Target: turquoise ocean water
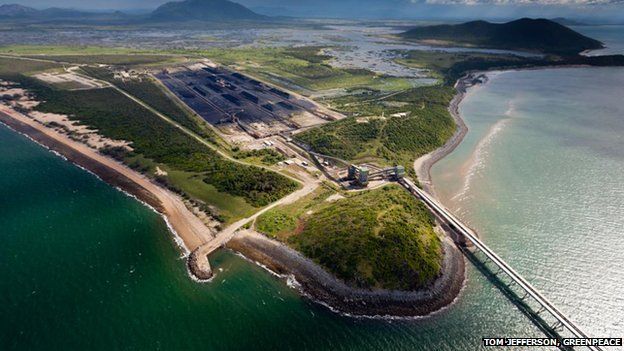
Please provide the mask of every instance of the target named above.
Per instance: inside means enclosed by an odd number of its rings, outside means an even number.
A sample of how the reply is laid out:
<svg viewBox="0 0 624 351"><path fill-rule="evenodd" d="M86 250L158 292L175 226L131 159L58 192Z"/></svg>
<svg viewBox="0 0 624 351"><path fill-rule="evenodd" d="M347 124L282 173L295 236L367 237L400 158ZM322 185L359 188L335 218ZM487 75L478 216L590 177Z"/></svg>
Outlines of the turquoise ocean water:
<svg viewBox="0 0 624 351"><path fill-rule="evenodd" d="M471 90L461 105L461 111L470 130L464 141L455 152L434 166L432 173L438 194L447 205L479 232L487 243L586 331L595 336L622 336L624 332L624 255L624 243L621 239L624 233L624 108L619 102L624 96L624 68L585 68L495 73L487 84Z"/></svg>
<svg viewBox="0 0 624 351"><path fill-rule="evenodd" d="M188 277L180 249L175 244L162 219L150 209L20 135L0 125L0 321L0 350L154 349L177 350L297 349L378 350L479 350L482 336L542 336L541 332L470 264L467 285L455 305L429 318L403 321L383 321L342 317L304 299L282 281L230 252L219 252L211 261L219 273L211 284L198 284ZM593 336L624 335L624 262L622 256L624 193L624 112L619 104L624 96L624 69L568 69L504 73L494 76L491 82L472 91L461 107L471 131L455 153L433 168L434 181L444 202L480 232L484 240Z"/></svg>

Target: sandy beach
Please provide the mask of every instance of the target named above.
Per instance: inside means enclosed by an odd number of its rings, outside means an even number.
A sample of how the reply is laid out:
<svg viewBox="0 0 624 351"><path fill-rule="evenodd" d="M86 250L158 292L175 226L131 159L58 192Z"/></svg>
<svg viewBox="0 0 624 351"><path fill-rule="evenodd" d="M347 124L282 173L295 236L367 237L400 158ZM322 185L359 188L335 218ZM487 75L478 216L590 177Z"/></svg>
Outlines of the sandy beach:
<svg viewBox="0 0 624 351"><path fill-rule="evenodd" d="M431 285L414 291L367 290L350 287L315 263L285 245L254 232L237 230L250 218L241 220L217 235L190 211L179 196L153 182L149 178L98 152L94 145L88 145L59 130L45 126L42 122L22 114L7 106L0 105L0 122L64 156L70 161L92 172L108 183L123 190L149 205L162 214L189 254L188 267L194 278L204 282L213 276L206 254L227 243L227 247L279 274L294 277L300 292L312 300L327 306L334 311L353 316L384 317L406 317L425 316L445 308L456 300L464 284L465 264L461 254L448 235L443 239L444 259L440 275ZM458 107L465 94L467 87L475 83L476 78L472 75L457 82L458 93L452 100L449 109L458 126L452 138L442 147L416 160L414 166L420 181L427 191L432 191L429 170L433 164L451 152L461 141L467 130L458 112ZM316 181L304 182L304 187L257 213L254 218L269 208L298 198L312 191L317 186ZM81 127L66 124L66 128ZM57 118L54 122L67 124ZM115 142L107 139L107 143Z"/></svg>
<svg viewBox="0 0 624 351"><path fill-rule="evenodd" d="M487 80L487 76L481 72L468 75L457 81L455 86L457 93L451 101L448 109L456 124L457 128L455 132L449 140L441 147L415 160L413 166L419 182L424 190L435 196L435 190L431 178L430 170L434 164L452 152L461 142L466 134L468 129L464 121L461 117L459 111L459 105L466 95L468 88L477 84L481 84Z"/></svg>
<svg viewBox="0 0 624 351"><path fill-rule="evenodd" d="M155 184L149 179L143 175L106 156L99 153L94 149L80 142L73 140L66 135L49 128L6 106L0 104L0 121L16 131L26 135L40 144L59 153L72 162L92 172L106 182L123 190L149 205L166 217L167 222L179 237L187 251L191 251L214 238L213 233L202 221L191 212L177 195Z"/></svg>

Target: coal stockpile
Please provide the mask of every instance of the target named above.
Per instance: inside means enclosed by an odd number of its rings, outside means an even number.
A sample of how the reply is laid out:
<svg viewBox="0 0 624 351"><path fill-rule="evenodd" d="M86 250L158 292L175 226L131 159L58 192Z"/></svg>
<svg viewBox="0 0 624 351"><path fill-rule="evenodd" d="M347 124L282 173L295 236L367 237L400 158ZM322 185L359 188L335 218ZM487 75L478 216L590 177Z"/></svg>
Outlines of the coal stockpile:
<svg viewBox="0 0 624 351"><path fill-rule="evenodd" d="M219 86L215 84L206 84L206 88L207 87L213 91L217 93L222 93L223 91L223 89Z"/></svg>
<svg viewBox="0 0 624 351"><path fill-rule="evenodd" d="M241 104L241 101L237 98L229 94L222 94L221 96L225 99L238 106L242 105Z"/></svg>
<svg viewBox="0 0 624 351"><path fill-rule="evenodd" d="M290 94L286 92L280 90L276 88L270 88L269 90L275 94L276 94L282 97L287 99L290 98Z"/></svg>
<svg viewBox="0 0 624 351"><path fill-rule="evenodd" d="M259 100L258 97L252 94L247 92L248 91L243 91L241 94L242 97L256 104L260 101Z"/></svg>
<svg viewBox="0 0 624 351"><path fill-rule="evenodd" d="M201 69L203 70L210 73L215 74L219 74L220 72L215 68L209 67L205 67Z"/></svg>
<svg viewBox="0 0 624 351"><path fill-rule="evenodd" d="M282 101L281 101L277 103L279 104L278 105L287 110L291 111L295 109L296 108L292 105Z"/></svg>
<svg viewBox="0 0 624 351"><path fill-rule="evenodd" d="M236 78L242 81L245 81L246 79L246 77L239 73L235 72L236 73L232 73L231 76Z"/></svg>
<svg viewBox="0 0 624 351"><path fill-rule="evenodd" d="M203 89L199 87L193 87L193 90L199 93L200 95L205 96L207 95L207 92Z"/></svg>
<svg viewBox="0 0 624 351"><path fill-rule="evenodd" d="M225 82L224 85L224 87L232 91L236 91L237 90L235 85L231 84L232 83Z"/></svg>
<svg viewBox="0 0 624 351"><path fill-rule="evenodd" d="M193 99L195 96L191 93L183 89L181 89L176 92L183 98L186 99Z"/></svg>
<svg viewBox="0 0 624 351"><path fill-rule="evenodd" d="M247 132L256 137L262 137L297 127L286 120L297 110L303 110L288 93L277 88L268 86L259 81L237 72L233 72L223 68L204 67L198 70L180 69L175 72L158 74L157 77L186 104L205 120L214 125L225 122L229 123L238 122Z"/></svg>

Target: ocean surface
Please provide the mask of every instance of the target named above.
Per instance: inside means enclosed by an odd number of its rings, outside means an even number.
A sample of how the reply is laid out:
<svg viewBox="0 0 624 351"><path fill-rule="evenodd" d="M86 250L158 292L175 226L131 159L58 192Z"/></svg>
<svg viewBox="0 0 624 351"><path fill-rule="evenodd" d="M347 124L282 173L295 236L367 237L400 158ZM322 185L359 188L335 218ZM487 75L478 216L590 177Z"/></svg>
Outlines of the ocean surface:
<svg viewBox="0 0 624 351"><path fill-rule="evenodd" d="M426 319L389 321L342 317L304 299L279 278L231 253L219 252L211 259L218 276L211 283L199 284L189 278L182 255L161 217L142 204L0 124L0 350L146 350L331 349L342 350L479 350L482 336L543 336L540 330L471 264L467 265L467 284L455 305ZM595 336L624 336L624 241L620 240L624 233L624 111L621 105L624 83L624 69L583 68L500 73L487 84L472 90L460 107L470 129L460 148L433 168L434 182L444 203L480 232L483 239L586 331Z"/></svg>
<svg viewBox="0 0 624 351"><path fill-rule="evenodd" d="M598 39L604 43L605 47L604 49L590 51L590 52L586 54L591 56L596 55L624 54L624 25L600 25L596 26L574 26L573 29L589 37Z"/></svg>
<svg viewBox="0 0 624 351"><path fill-rule="evenodd" d="M262 269L229 252L220 252L211 259L218 276L210 283L196 283L188 277L182 254L161 217L147 207L24 137L0 125L0 316L0 350L149 349L219 350L228 349L311 349L373 350L384 349L451 350L475 348L483 333L501 334L510 326L539 336L506 299L484 282L470 284L465 295L456 306L428 319L404 321L385 321L342 317L302 298L284 282ZM503 307L505 313L496 312Z"/></svg>
<svg viewBox="0 0 624 351"><path fill-rule="evenodd" d="M624 96L624 68L568 68L533 71L506 72L491 74L488 84L471 89L459 108L470 130L456 151L433 167L432 174L437 193L445 204L479 232L484 241L583 329L593 336L624 336L624 221L624 108L621 101Z"/></svg>

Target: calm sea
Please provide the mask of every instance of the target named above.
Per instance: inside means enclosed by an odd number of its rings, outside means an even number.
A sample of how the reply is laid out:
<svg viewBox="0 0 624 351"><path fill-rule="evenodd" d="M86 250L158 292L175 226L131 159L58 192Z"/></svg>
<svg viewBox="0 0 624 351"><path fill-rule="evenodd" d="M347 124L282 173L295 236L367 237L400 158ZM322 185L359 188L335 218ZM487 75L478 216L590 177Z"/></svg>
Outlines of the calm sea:
<svg viewBox="0 0 624 351"><path fill-rule="evenodd" d="M446 204L478 231L487 243L585 330L595 336L624 336L624 221L624 106L620 103L624 95L624 68L584 68L494 73L486 85L471 90L459 108L470 130L462 144L456 151L433 167L433 178L438 193Z"/></svg>
<svg viewBox="0 0 624 351"><path fill-rule="evenodd" d="M226 251L214 255L212 263L219 273L211 284L198 284L188 277L180 249L176 246L162 219L148 208L18 134L0 125L0 344L0 350L152 349L173 350L299 349L374 350L479 350L482 336L542 336L541 332L510 302L472 266L468 265L468 283L456 305L429 318L409 321L384 321L341 317L299 297L296 292L271 274ZM460 107L471 130L458 150L434 168L434 180L445 203L480 232L484 240L592 335L624 335L624 262L622 256L624 193L623 100L624 69L568 69L506 73L495 76L490 83L474 90Z"/></svg>

